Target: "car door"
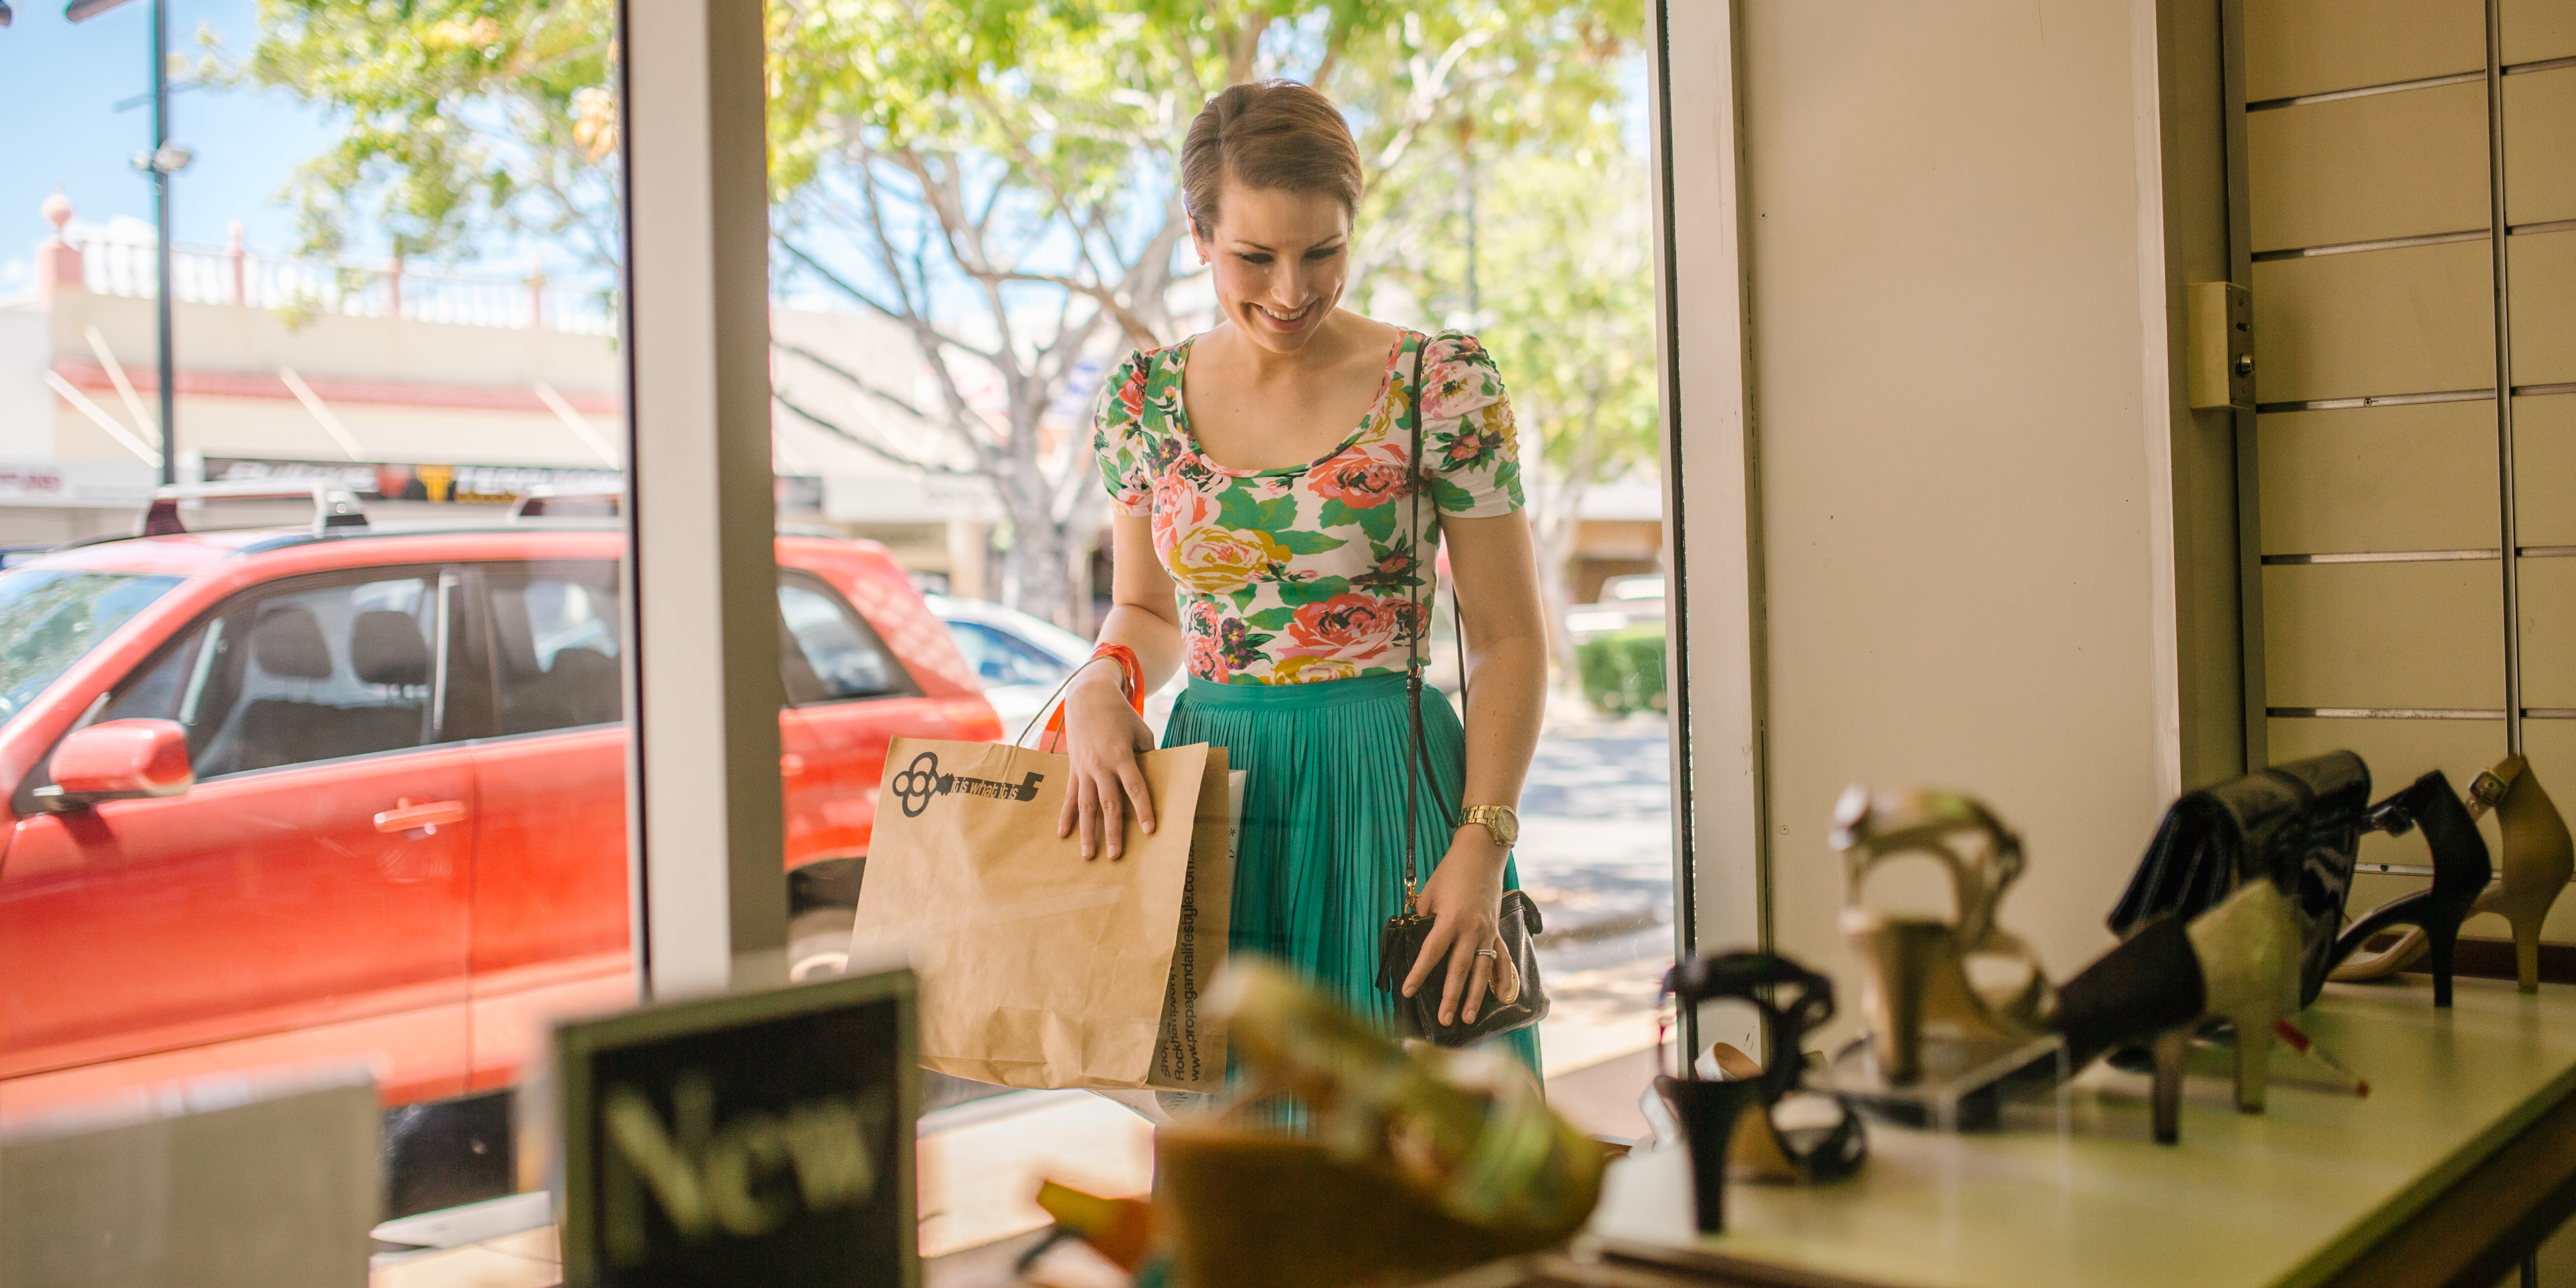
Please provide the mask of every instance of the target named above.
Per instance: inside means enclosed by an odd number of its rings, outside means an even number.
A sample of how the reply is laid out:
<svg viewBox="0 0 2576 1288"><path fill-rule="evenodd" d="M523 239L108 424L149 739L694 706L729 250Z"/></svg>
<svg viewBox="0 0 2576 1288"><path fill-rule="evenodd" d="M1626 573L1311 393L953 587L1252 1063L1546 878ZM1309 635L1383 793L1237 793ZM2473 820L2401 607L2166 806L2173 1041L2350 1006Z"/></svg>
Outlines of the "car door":
<svg viewBox="0 0 2576 1288"><path fill-rule="evenodd" d="M387 1096L411 1100L463 1089L469 886L477 808L470 754L446 717L457 582L453 568L400 566L293 578L241 592L181 633L106 696L90 719L173 719L185 728L196 782L178 797L111 801L49 814L32 794L45 775L29 775L0 883L0 1078L46 1073L52 1085L111 1085L217 1069L335 1058L381 1058Z"/></svg>
<svg viewBox="0 0 2576 1288"><path fill-rule="evenodd" d="M790 792L794 818L812 829L807 854L814 857L857 857L866 854L888 745L894 736L953 737L955 729L939 702L927 697L865 618L823 579L801 570L781 569L779 588L784 679L800 756L806 761Z"/></svg>
<svg viewBox="0 0 2576 1288"><path fill-rule="evenodd" d="M552 1018L631 1003L635 997L629 943L626 776L618 568L612 559L476 563L468 580L476 601L477 676L490 695L493 734L472 744L473 770L485 817L477 857L472 944L474 1086L503 1085L543 1038L543 1025Z"/></svg>

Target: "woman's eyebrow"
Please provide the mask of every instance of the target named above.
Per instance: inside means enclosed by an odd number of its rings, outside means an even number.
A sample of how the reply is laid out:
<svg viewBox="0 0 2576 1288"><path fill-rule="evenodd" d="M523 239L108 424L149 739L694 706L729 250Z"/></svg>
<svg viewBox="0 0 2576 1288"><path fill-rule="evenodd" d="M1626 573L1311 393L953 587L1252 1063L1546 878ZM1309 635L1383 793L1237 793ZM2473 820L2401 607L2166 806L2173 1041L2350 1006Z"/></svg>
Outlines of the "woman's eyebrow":
<svg viewBox="0 0 2576 1288"><path fill-rule="evenodd" d="M1276 253L1275 248L1268 245L1237 238L1234 242L1233 249L1240 250L1255 250ZM1346 234L1337 234L1332 237L1308 247L1307 250L1327 249L1336 247L1348 240Z"/></svg>

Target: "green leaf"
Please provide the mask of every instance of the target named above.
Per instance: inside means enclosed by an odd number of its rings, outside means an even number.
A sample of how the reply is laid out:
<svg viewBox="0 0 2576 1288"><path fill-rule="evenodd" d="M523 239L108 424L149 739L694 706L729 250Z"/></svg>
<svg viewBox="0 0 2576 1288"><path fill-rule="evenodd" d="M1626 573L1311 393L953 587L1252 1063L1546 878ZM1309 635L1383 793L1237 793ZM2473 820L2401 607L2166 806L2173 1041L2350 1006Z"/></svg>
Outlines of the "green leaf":
<svg viewBox="0 0 2576 1288"><path fill-rule="evenodd" d="M1278 530L1269 534L1277 543L1297 555L1313 555L1336 549L1349 544L1346 540L1329 536L1319 532L1292 530Z"/></svg>
<svg viewBox="0 0 2576 1288"><path fill-rule="evenodd" d="M1397 531L1398 521L1395 503L1390 503L1357 511L1358 522L1362 531L1374 543L1384 543L1392 541Z"/></svg>
<svg viewBox="0 0 2576 1288"><path fill-rule="evenodd" d="M1250 627L1268 630L1284 629L1294 618L1294 608L1282 606L1250 614L1244 619Z"/></svg>
<svg viewBox="0 0 2576 1288"><path fill-rule="evenodd" d="M1347 578L1332 576L1301 582L1284 582L1279 585L1280 597L1285 604L1299 607L1328 600L1349 591L1350 587Z"/></svg>

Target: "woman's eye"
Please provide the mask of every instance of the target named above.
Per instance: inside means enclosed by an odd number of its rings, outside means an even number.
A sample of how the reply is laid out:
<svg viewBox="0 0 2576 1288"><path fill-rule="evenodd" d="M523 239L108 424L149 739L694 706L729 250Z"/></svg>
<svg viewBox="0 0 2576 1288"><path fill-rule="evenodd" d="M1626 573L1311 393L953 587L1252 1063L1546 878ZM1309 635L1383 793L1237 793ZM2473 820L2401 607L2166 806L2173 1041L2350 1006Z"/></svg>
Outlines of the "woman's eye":
<svg viewBox="0 0 2576 1288"><path fill-rule="evenodd" d="M1271 257L1266 254L1244 254L1239 256L1244 262L1258 266L1265 266L1271 263Z"/></svg>
<svg viewBox="0 0 2576 1288"><path fill-rule="evenodd" d="M1338 254L1341 248L1337 246L1310 251L1305 258L1310 262L1320 262L1331 258Z"/></svg>

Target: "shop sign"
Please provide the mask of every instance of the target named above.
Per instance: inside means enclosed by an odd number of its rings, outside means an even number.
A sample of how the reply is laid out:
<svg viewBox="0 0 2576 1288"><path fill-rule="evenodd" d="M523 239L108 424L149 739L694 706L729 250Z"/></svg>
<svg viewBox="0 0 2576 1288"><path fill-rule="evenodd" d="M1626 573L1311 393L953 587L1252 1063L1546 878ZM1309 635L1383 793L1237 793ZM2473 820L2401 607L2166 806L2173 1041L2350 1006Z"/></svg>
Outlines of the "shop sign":
<svg viewBox="0 0 2576 1288"><path fill-rule="evenodd" d="M614 470L559 467L413 463L327 462L240 458L206 458L206 481L321 481L367 498L442 503L509 504L539 486L588 490L620 487L624 475Z"/></svg>
<svg viewBox="0 0 2576 1288"><path fill-rule="evenodd" d="M0 462L0 504L19 506L112 507L141 504L148 500L158 478L151 466L105 462Z"/></svg>
<svg viewBox="0 0 2576 1288"><path fill-rule="evenodd" d="M620 488L624 480L623 472L580 468L402 463L329 462L240 458L208 458L205 462L206 481L321 481L364 498L445 503L509 504L537 485L584 491ZM774 479L774 501L782 514L822 510L824 485L819 477L780 475Z"/></svg>
<svg viewBox="0 0 2576 1288"><path fill-rule="evenodd" d="M815 984L652 1007L563 1025L556 1032L565 1185L561 1232L566 1284L586 1288L705 1283L917 1286L918 1281L914 1138L919 1086L915 984L910 970L896 969Z"/></svg>

